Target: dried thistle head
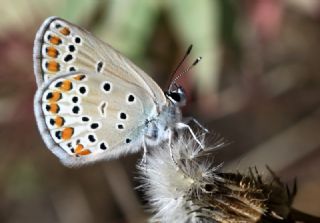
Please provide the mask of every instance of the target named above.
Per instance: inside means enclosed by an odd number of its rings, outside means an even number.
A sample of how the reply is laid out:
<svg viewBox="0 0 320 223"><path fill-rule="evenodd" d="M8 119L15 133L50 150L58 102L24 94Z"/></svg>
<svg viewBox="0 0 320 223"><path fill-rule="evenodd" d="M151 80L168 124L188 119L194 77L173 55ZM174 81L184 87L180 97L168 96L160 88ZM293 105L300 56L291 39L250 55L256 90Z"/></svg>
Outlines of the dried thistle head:
<svg viewBox="0 0 320 223"><path fill-rule="evenodd" d="M289 217L290 209L294 193L289 192L288 188L270 171L271 175L270 179L264 178L258 173L256 169L249 169L247 174L233 173L226 173L221 170L221 164L218 165L214 164L213 153L216 149L225 145L224 140L219 138L213 146L203 149L191 138L181 135L171 144L172 156L170 154L170 150L169 146L165 144L156 150L152 150L147 158L147 162L139 167L141 175L140 177L143 183L141 187L145 192L154 215L150 222L216 222L220 223L261 222L290 222ZM206 138L201 137L203 143Z"/></svg>

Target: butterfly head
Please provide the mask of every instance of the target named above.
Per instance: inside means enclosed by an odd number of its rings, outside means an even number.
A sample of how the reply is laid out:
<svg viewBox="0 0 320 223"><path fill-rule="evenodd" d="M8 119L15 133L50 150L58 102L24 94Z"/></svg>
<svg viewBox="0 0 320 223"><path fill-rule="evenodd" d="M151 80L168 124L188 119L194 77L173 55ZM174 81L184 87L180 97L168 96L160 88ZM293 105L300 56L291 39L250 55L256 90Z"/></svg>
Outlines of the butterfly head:
<svg viewBox="0 0 320 223"><path fill-rule="evenodd" d="M178 107L182 107L182 106L186 105L186 101L187 101L184 89L180 86L176 84L179 78L180 78L194 67L202 58L203 57L198 57L188 68L177 74L177 72L187 57L190 53L192 48L192 45L190 45L187 51L175 70L174 71L171 76L171 82L169 86L167 91L165 93L166 97L169 99L172 104Z"/></svg>
<svg viewBox="0 0 320 223"><path fill-rule="evenodd" d="M183 90L182 86L175 86L177 87L173 90L170 90L166 92L165 93L166 97L170 100L172 104L178 106L178 107L182 107L182 106L186 105L186 101L187 101L184 89Z"/></svg>

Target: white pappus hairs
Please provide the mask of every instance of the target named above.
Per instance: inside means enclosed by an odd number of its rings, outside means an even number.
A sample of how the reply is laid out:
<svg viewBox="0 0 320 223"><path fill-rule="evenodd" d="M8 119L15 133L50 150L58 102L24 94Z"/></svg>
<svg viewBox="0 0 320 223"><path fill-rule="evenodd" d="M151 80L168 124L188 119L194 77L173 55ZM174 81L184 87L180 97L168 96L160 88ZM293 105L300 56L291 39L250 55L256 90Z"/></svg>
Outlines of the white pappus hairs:
<svg viewBox="0 0 320 223"><path fill-rule="evenodd" d="M170 149L168 144L164 144L157 149L150 150L146 162L138 165L140 176L141 184L138 188L144 192L151 208L153 215L149 222L156 222L169 223L173 222L182 223L186 222L190 223L203 222L232 223L275 222L288 222L289 216L290 208L295 192L290 192L284 184L270 171L271 175L271 179L262 179L261 175L254 168L249 170L247 174L233 173L225 173L222 169L222 164L214 165L213 153L218 148L224 147L226 143L221 137L217 137L216 143L209 147L202 149L194 139L180 133L172 143L171 147L173 159L170 154ZM205 136L199 136L203 145L205 145Z"/></svg>

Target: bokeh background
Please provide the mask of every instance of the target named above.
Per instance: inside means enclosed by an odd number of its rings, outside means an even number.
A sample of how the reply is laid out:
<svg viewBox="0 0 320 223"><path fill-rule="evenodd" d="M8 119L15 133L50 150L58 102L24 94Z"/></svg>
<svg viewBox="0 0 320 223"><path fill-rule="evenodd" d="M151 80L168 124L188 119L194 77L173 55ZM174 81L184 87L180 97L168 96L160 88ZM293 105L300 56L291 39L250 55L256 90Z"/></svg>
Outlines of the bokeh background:
<svg viewBox="0 0 320 223"><path fill-rule="evenodd" d="M193 116L215 133L219 133L232 143L227 147L216 152L216 163L224 162L226 171L244 171L250 166L256 166L266 174L265 165L269 165L289 186L297 176L298 181L298 193L293 207L311 214L320 215L320 17L320 0L202 0L198 1L186 0L84 0L80 1L74 0L0 0L0 218L0 222L11 223L57 222L64 223L145 222L149 214L143 211L146 204L142 192L134 189L139 183L135 178L137 174L135 165L141 154L132 155L113 161L101 163L78 169L69 169L62 166L46 148L36 127L33 112L33 98L36 88L33 72L32 51L35 33L46 17L56 15L86 28L131 59L153 77L161 86L165 86L170 74L182 57L189 44L194 44L194 50L184 66L190 65L196 57L202 56L203 60L179 82L186 88L189 101L183 112L187 116Z"/></svg>

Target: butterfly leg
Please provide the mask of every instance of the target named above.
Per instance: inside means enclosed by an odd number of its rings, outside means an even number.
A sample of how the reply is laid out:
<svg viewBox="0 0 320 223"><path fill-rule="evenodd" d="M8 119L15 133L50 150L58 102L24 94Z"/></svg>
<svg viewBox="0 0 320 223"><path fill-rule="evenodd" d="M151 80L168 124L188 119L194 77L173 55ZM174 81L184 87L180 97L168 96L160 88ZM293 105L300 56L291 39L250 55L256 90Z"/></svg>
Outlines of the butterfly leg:
<svg viewBox="0 0 320 223"><path fill-rule="evenodd" d="M168 140L168 144L170 153L170 156L174 164L179 168L177 161L176 161L173 153L172 140L172 131L170 131Z"/></svg>
<svg viewBox="0 0 320 223"><path fill-rule="evenodd" d="M188 118L184 118L183 121L182 119L183 123L187 124L191 122L193 122L199 127L206 133L210 132L209 131L208 129L203 126L199 121L198 123L198 120L192 117L186 117Z"/></svg>
<svg viewBox="0 0 320 223"><path fill-rule="evenodd" d="M146 166L147 162L147 151L148 153L146 144L145 139L145 137L143 137L143 141L142 145L143 149L143 156L140 162L141 167L142 166Z"/></svg>
<svg viewBox="0 0 320 223"><path fill-rule="evenodd" d="M196 142L197 142L202 149L204 149L204 147L200 141L198 139L193 131L190 126L184 123L180 122L179 122L177 123L176 124L176 128L179 129L188 129L191 134Z"/></svg>

